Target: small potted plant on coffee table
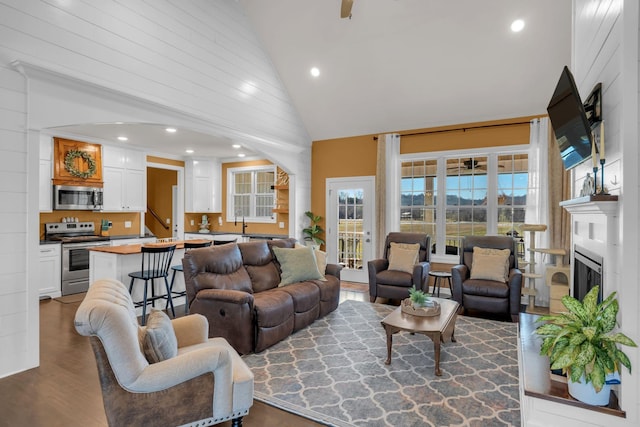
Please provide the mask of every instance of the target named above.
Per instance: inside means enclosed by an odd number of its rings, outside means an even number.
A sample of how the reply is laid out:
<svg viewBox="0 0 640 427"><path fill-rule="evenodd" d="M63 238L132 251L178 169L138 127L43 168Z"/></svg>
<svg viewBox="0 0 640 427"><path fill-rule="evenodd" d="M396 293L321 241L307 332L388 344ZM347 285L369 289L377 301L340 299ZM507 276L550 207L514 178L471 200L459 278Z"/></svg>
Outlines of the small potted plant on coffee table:
<svg viewBox="0 0 640 427"><path fill-rule="evenodd" d="M597 303L599 286L596 286L589 291L582 302L568 295L561 299L568 312L540 317L538 322L546 322L534 331L543 338L540 354L548 356L551 363L551 370L560 370L567 375L569 393L575 398L591 405L604 406L609 404L610 386L606 381L607 374L620 373L622 364L631 372L631 364L627 355L618 348L618 344L636 347L636 343L621 332L612 332L616 324L616 319L619 308L615 292L610 295L601 303Z"/></svg>
<svg viewBox="0 0 640 427"><path fill-rule="evenodd" d="M421 290L416 289L413 285L409 290L409 298L414 308L423 307L425 306L428 300L427 294Z"/></svg>

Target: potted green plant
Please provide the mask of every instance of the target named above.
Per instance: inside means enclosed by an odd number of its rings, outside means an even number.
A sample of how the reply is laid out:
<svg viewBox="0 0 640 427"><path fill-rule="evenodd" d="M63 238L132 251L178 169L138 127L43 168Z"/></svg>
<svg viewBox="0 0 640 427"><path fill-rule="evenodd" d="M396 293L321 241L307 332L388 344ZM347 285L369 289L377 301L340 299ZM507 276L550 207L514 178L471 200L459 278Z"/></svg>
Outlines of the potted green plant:
<svg viewBox="0 0 640 427"><path fill-rule="evenodd" d="M615 292L610 295L601 303L597 303L599 289L597 285L589 291L582 302L568 295L561 299L568 312L540 317L538 321L545 322L534 331L543 339L539 354L549 356L552 370L560 369L567 375L569 392L573 397L586 403L602 406L609 403L610 386L606 382L606 375L614 373L620 373L622 364L631 372L631 364L627 355L617 347L621 345L636 347L636 343L621 332L613 332L619 307Z"/></svg>
<svg viewBox="0 0 640 427"><path fill-rule="evenodd" d="M421 307L425 306L428 300L428 295L424 292L422 290L418 290L414 284L409 290L409 298L412 303L414 307Z"/></svg>
<svg viewBox="0 0 640 427"><path fill-rule="evenodd" d="M303 233L307 236L305 239L313 242L318 245L324 244L325 242L319 235L324 232L323 228L319 224L322 219L322 217L318 215L314 215L311 211L306 211L305 214L310 220L309 227L303 229Z"/></svg>

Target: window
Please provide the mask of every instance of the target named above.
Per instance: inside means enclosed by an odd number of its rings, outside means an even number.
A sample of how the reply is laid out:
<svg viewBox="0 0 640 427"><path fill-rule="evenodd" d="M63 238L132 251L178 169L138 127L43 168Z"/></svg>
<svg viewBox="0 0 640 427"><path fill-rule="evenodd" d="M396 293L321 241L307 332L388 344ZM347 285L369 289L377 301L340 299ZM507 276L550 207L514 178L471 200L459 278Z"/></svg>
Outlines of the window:
<svg viewBox="0 0 640 427"><path fill-rule="evenodd" d="M426 232L432 237L432 254L445 255L457 255L461 238L466 235L507 234L517 237L524 222L528 184L528 163L527 154L493 154L446 158L406 160L401 163L401 186L400 231Z"/></svg>
<svg viewBox="0 0 640 427"><path fill-rule="evenodd" d="M275 201L275 195L274 188L276 172L274 166L259 166L257 167L229 168L227 174L228 187L227 206L227 216L228 220L242 217L253 222L275 222L272 211Z"/></svg>

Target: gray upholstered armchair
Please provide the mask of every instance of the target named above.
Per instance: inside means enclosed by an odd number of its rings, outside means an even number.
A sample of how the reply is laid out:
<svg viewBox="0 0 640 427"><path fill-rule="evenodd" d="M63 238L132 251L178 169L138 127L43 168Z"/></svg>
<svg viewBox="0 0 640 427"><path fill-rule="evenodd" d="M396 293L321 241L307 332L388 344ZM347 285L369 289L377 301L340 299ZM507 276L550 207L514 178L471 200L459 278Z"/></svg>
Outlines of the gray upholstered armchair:
<svg viewBox="0 0 640 427"><path fill-rule="evenodd" d="M96 359L100 379L105 410L109 426L208 426L232 419L232 426L242 426L242 416L247 414L253 402L253 374L232 347L222 338L208 339L208 322L204 316L196 314L170 320L162 311L154 319L161 319L154 324L152 313L146 327L139 327L134 306L127 288L119 281L106 279L93 282L75 315L75 328L81 335L89 336Z"/></svg>
<svg viewBox="0 0 640 427"><path fill-rule="evenodd" d="M383 258L368 261L368 270L370 301L374 303L377 297L393 299L403 299L408 297L410 287L414 286L428 293L429 254L430 246L430 236L424 233L390 232L385 240ZM390 257L392 253L392 244L411 245L419 244L416 262L411 264L403 271L395 269L390 269Z"/></svg>
<svg viewBox="0 0 640 427"><path fill-rule="evenodd" d="M469 309L488 313L510 315L513 322L517 322L519 313L522 281L522 272L517 268L516 241L510 236L465 236L462 241L460 252L460 264L452 268L452 298L461 305L461 310ZM474 248L480 248L479 253L474 262ZM507 256L501 259L497 252L506 251ZM488 251L483 249L492 249L497 251Z"/></svg>

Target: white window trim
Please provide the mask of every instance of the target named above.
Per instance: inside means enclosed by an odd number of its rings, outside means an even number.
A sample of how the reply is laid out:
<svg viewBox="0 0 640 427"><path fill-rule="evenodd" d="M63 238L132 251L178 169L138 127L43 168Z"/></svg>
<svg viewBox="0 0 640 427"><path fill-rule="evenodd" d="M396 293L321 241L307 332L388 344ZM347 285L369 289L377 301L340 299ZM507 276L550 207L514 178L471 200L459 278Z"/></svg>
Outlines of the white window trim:
<svg viewBox="0 0 640 427"><path fill-rule="evenodd" d="M233 175L234 173L243 172L260 172L265 171L274 173L274 178L277 174L277 169L275 165L261 165L257 166L249 166L230 168L227 169L227 197L226 222L228 223L242 221L242 217L236 217L234 210L234 203L233 198L234 192L233 183L234 185ZM264 217L258 217L252 216L248 217L244 217L245 222L260 223L276 223L276 216L273 212L270 218Z"/></svg>
<svg viewBox="0 0 640 427"><path fill-rule="evenodd" d="M404 154L399 156L398 164L401 169L402 162L420 160L437 160L437 173L439 177L445 175L446 160L452 158L475 157L487 157L488 186L487 193L488 200L497 200L497 159L499 155L522 153L529 154L529 143L520 145L491 147L483 147L483 149L459 150L453 150ZM497 207L490 204L487 208L487 234L495 234L497 230ZM450 264L458 264L460 260L460 255L430 254L430 262ZM443 242L431 241L440 247L444 247L446 228L444 223L436 222L436 232ZM436 214L438 218L445 218L446 205L439 202L436 206ZM438 179L437 194L442 195L446 193L445 180ZM402 190L398 187L400 195Z"/></svg>

